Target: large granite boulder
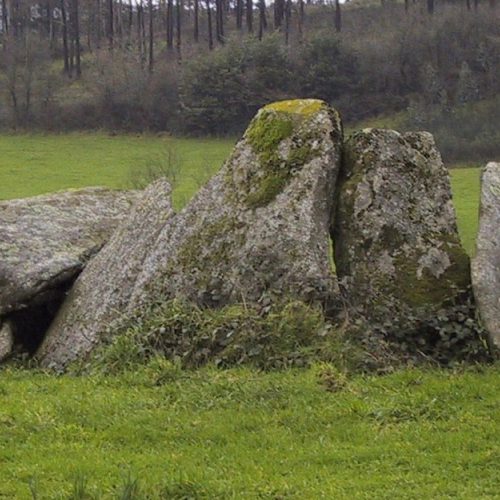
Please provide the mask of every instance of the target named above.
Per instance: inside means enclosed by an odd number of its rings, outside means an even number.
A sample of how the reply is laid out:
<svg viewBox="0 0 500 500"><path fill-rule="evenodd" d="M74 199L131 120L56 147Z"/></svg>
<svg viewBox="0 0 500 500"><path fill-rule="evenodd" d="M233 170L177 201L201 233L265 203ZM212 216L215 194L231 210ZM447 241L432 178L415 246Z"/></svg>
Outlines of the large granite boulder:
<svg viewBox="0 0 500 500"><path fill-rule="evenodd" d="M481 195L479 229L476 244L476 254L472 262L472 280L475 298L479 309L481 319L493 345L500 349L500 163L491 162L484 168L481 178Z"/></svg>
<svg viewBox="0 0 500 500"><path fill-rule="evenodd" d="M340 159L342 131L338 113L319 100L296 100L272 104L260 110L222 168L180 213L170 218L170 206L161 206L162 218L148 223L156 232L132 237L128 233L147 216L138 211L120 230L123 236L116 236L84 272L52 327L39 353L42 365L61 370L70 361L87 353L101 337L105 323L135 316L159 300L181 297L201 306L218 307L230 303L247 303L273 295L297 297L309 301L324 302L337 295L337 286L330 269L329 248L329 226ZM130 277L122 278L120 267L131 255L128 246L133 238L139 244L132 254L141 256ZM145 214L157 215L156 205L166 200L155 200L148 209L148 196L144 198ZM110 289L103 283L110 280Z"/></svg>
<svg viewBox="0 0 500 500"><path fill-rule="evenodd" d="M394 329L405 327L412 328L458 298L470 285L469 260L460 243L452 201L449 178L431 134L425 132L401 134L393 130L367 129L353 134L345 144L344 161L333 233L337 275L345 283L347 300L353 309L360 311L368 320L392 325Z"/></svg>
<svg viewBox="0 0 500 500"><path fill-rule="evenodd" d="M173 214L171 203L171 188L166 180L158 180L145 190L142 197L97 256L92 259L75 283L66 300L47 333L38 353L38 357L44 366L59 368L71 361L85 356L99 341L108 328L125 311L139 273L142 268L144 260L157 239L160 232Z"/></svg>
<svg viewBox="0 0 500 500"><path fill-rule="evenodd" d="M44 296L75 278L91 257L97 253L109 238L119 222L124 219L137 196L135 192L114 191L102 188L89 188L80 190L69 191L23 199L0 202L0 316L25 308L34 302L44 302Z"/></svg>
<svg viewBox="0 0 500 500"><path fill-rule="evenodd" d="M137 196L136 192L123 192L100 188L87 188L16 200L0 202L0 321L10 333L3 338L12 338L26 350L31 353L35 351L71 284L87 263L102 247L118 225L128 213Z"/></svg>
<svg viewBox="0 0 500 500"><path fill-rule="evenodd" d="M342 129L338 113L321 101L309 99L278 102L267 106L260 110L222 168L198 194L186 208L167 224L147 259L135 287L129 311L153 300L155 296L182 297L202 306L217 307L234 302L257 301L266 294L288 295L309 301L326 301L338 292L331 272L329 257L329 226L340 160Z"/></svg>

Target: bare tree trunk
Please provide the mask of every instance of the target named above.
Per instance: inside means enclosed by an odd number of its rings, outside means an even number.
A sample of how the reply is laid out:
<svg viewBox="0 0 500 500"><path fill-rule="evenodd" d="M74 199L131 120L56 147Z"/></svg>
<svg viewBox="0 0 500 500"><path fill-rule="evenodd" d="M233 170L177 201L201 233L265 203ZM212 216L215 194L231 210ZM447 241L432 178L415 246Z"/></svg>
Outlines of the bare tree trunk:
<svg viewBox="0 0 500 500"><path fill-rule="evenodd" d="M108 0L108 31L107 35L108 35L109 48L112 49L114 44L114 11L113 0Z"/></svg>
<svg viewBox="0 0 500 500"><path fill-rule="evenodd" d="M79 4L78 0L73 0L72 25L73 36L75 47L76 71L77 78L81 76L81 50L80 37L79 14Z"/></svg>
<svg viewBox="0 0 500 500"><path fill-rule="evenodd" d="M2 24L3 32L6 34L10 33L9 32L9 14L7 8L7 4L6 0L2 0Z"/></svg>
<svg viewBox="0 0 500 500"><path fill-rule="evenodd" d="M286 0L285 9L285 42L288 46L290 33L290 28L291 8L291 0Z"/></svg>
<svg viewBox="0 0 500 500"><path fill-rule="evenodd" d="M144 59L144 55L143 57L144 51L142 33L142 25L143 11L142 0L137 6L137 43L139 55L140 60L142 65Z"/></svg>
<svg viewBox="0 0 500 500"><path fill-rule="evenodd" d="M427 0L427 11L431 16L434 12L434 0Z"/></svg>
<svg viewBox="0 0 500 500"><path fill-rule="evenodd" d="M259 35L258 33L259 40L262 40L264 31L267 29L266 6L265 0L259 0Z"/></svg>
<svg viewBox="0 0 500 500"><path fill-rule="evenodd" d="M341 32L342 26L342 19L340 2L339 0L335 0L335 28L337 32Z"/></svg>
<svg viewBox="0 0 500 500"><path fill-rule="evenodd" d="M212 20L211 9L210 0L206 0L207 17L208 29L208 37L209 49L212 50L214 45L213 42L213 37Z"/></svg>
<svg viewBox="0 0 500 500"><path fill-rule="evenodd" d="M140 0L141 15L140 24L140 34L142 50L141 64L143 68L146 60L147 45L146 40L145 15L145 10L143 2L143 0Z"/></svg>
<svg viewBox="0 0 500 500"><path fill-rule="evenodd" d="M68 39L67 16L66 9L65 0L60 0L61 15L62 27L63 54L64 64L64 71L68 76L70 71L69 66L69 60Z"/></svg>
<svg viewBox="0 0 500 500"><path fill-rule="evenodd" d="M167 0L167 48L172 50L173 46L173 39L174 25L173 0Z"/></svg>
<svg viewBox="0 0 500 500"><path fill-rule="evenodd" d="M182 4L182 0L176 0L176 47L179 59L180 59L181 55L181 43L182 39L181 34L181 27L182 19L181 21Z"/></svg>
<svg viewBox="0 0 500 500"><path fill-rule="evenodd" d="M128 42L131 43L132 34L133 26L133 7L132 0L129 0L128 13Z"/></svg>
<svg viewBox="0 0 500 500"><path fill-rule="evenodd" d="M305 14L304 4L304 0L299 0L298 3L298 25L299 37L302 39Z"/></svg>
<svg viewBox="0 0 500 500"><path fill-rule="evenodd" d="M117 32L120 48L123 44L123 0L119 0L118 4L117 21Z"/></svg>
<svg viewBox="0 0 500 500"><path fill-rule="evenodd" d="M97 16L96 23L97 25L96 30L97 42L97 46L98 50L101 46L102 28L102 5L101 0L97 0Z"/></svg>
<svg viewBox="0 0 500 500"><path fill-rule="evenodd" d="M253 0L246 0L246 20L248 34L253 32Z"/></svg>
<svg viewBox="0 0 500 500"><path fill-rule="evenodd" d="M194 0L194 40L197 44L199 41L199 0Z"/></svg>
<svg viewBox="0 0 500 500"><path fill-rule="evenodd" d="M152 72L154 67L154 38L153 15L153 4L152 0L148 0L149 22L149 71Z"/></svg>
<svg viewBox="0 0 500 500"><path fill-rule="evenodd" d="M236 25L237 29L241 30L242 26L243 18L243 0L236 0L235 12L236 14Z"/></svg>
<svg viewBox="0 0 500 500"><path fill-rule="evenodd" d="M75 45L72 19L70 16L69 21L69 74L71 78L73 75L74 70L75 66Z"/></svg>
<svg viewBox="0 0 500 500"><path fill-rule="evenodd" d="M277 29L281 28L284 16L285 4L285 0L275 0L274 5L274 28Z"/></svg>
<svg viewBox="0 0 500 500"><path fill-rule="evenodd" d="M223 36L222 31L223 31L221 23L222 23L222 1L220 0L215 0L215 16L216 34L216 38L218 42L223 43Z"/></svg>
<svg viewBox="0 0 500 500"><path fill-rule="evenodd" d="M224 0L219 0L219 6L220 4L219 11L219 19L220 41L222 43L224 43L225 39L225 30L224 25L225 11L225 7Z"/></svg>

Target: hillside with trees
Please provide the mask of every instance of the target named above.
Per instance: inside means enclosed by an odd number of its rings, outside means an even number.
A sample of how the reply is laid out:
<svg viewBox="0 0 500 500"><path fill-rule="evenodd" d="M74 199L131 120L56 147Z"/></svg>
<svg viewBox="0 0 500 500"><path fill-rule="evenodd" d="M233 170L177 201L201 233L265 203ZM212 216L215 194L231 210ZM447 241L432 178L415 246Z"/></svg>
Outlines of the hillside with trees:
<svg viewBox="0 0 500 500"><path fill-rule="evenodd" d="M378 2L355 0L346 3L303 0L277 0L272 4L261 0L139 0L1 0L0 126L6 129L34 129L52 131L99 128L128 131L163 131L183 135L230 135L240 132L259 107L270 101L294 97L319 97L338 107L347 123L356 123L382 116L390 116L390 125L402 129L424 128L433 131L447 161L481 160L499 155L500 134L494 126L500 102L500 22L496 1L428 1Z"/></svg>

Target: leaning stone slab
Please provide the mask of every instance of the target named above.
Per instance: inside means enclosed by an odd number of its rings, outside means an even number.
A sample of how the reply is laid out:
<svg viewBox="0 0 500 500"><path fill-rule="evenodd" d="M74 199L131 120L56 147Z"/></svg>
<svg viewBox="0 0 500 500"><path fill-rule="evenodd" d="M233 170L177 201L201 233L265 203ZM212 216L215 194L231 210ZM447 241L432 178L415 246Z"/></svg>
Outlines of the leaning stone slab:
<svg viewBox="0 0 500 500"><path fill-rule="evenodd" d="M92 260L78 278L50 328L37 355L43 366L60 369L72 361L84 357L101 339L111 324L120 318L126 308L139 273L142 268L144 260L157 239L160 232L173 214L170 198L171 188L166 180L158 180L146 189L141 198L104 247Z"/></svg>
<svg viewBox="0 0 500 500"><path fill-rule="evenodd" d="M6 321L2 323L0 319L0 363L4 360L11 354L14 344L14 339L13 326L10 321Z"/></svg>
<svg viewBox="0 0 500 500"><path fill-rule="evenodd" d="M470 286L469 261L461 245L457 229L448 173L442 162L431 134L425 132L401 134L393 130L367 129L356 133L346 142L344 162L333 234L338 278L345 282L348 303L370 320L390 324L395 328L404 325L412 327L422 320L427 319L456 298Z"/></svg>
<svg viewBox="0 0 500 500"><path fill-rule="evenodd" d="M81 276L53 325L38 355L42 365L61 370L72 360L87 354L96 344L106 323L110 324L116 319L138 314L156 301L180 296L202 306L215 307L234 302L256 301L269 294L290 295L313 301L324 301L338 292L330 270L329 255L329 226L337 176L340 166L342 132L339 115L320 100L300 100L277 103L263 108L254 119L227 162L182 212L172 217L170 208L155 187L143 199L144 210L140 209L126 222L108 245L92 262ZM131 256L135 259L130 275L123 270ZM145 224L151 228L141 235L136 226Z"/></svg>
<svg viewBox="0 0 500 500"><path fill-rule="evenodd" d="M137 196L137 192L123 192L100 188L90 188L79 190L69 191L23 199L0 202L0 317L27 307L31 304L43 302L45 294L52 295L53 291L73 280L84 267L90 258L95 255L109 238L119 222L125 217Z"/></svg>
<svg viewBox="0 0 500 500"><path fill-rule="evenodd" d="M481 194L479 228L476 244L476 253L472 263L472 280L475 298L479 309L481 319L493 345L500 349L500 163L491 162L483 169L481 177Z"/></svg>
<svg viewBox="0 0 500 500"><path fill-rule="evenodd" d="M158 297L182 297L204 307L217 307L231 303L254 302L267 295L291 296L308 301L327 301L338 292L330 269L329 254L329 227L337 177L339 171L342 130L338 113L320 100L294 100L271 104L260 110L220 171L197 195L187 207L166 225L147 258L132 295L129 312L153 301Z"/></svg>

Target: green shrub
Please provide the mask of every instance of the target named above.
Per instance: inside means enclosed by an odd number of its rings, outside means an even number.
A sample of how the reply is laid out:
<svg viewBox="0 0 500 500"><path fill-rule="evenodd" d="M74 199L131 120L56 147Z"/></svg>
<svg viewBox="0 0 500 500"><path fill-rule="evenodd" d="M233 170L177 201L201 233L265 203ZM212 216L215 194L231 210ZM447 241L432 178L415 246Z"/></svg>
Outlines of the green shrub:
<svg viewBox="0 0 500 500"><path fill-rule="evenodd" d="M169 300L154 306L131 325L114 335L112 341L99 351L93 366L108 372L113 372L131 369L135 366L154 362L161 371L165 368L158 360L163 356L175 362L173 366L169 364L164 375L167 379L176 373L176 367L193 368L211 362L220 367L226 367L245 364L265 369L305 366L318 359L331 362L343 369L361 367L363 363L363 354L355 340L347 337L343 331L325 320L322 308L297 301L278 301L264 300L261 304L253 306L242 304L229 305L220 309L203 309L182 300Z"/></svg>

